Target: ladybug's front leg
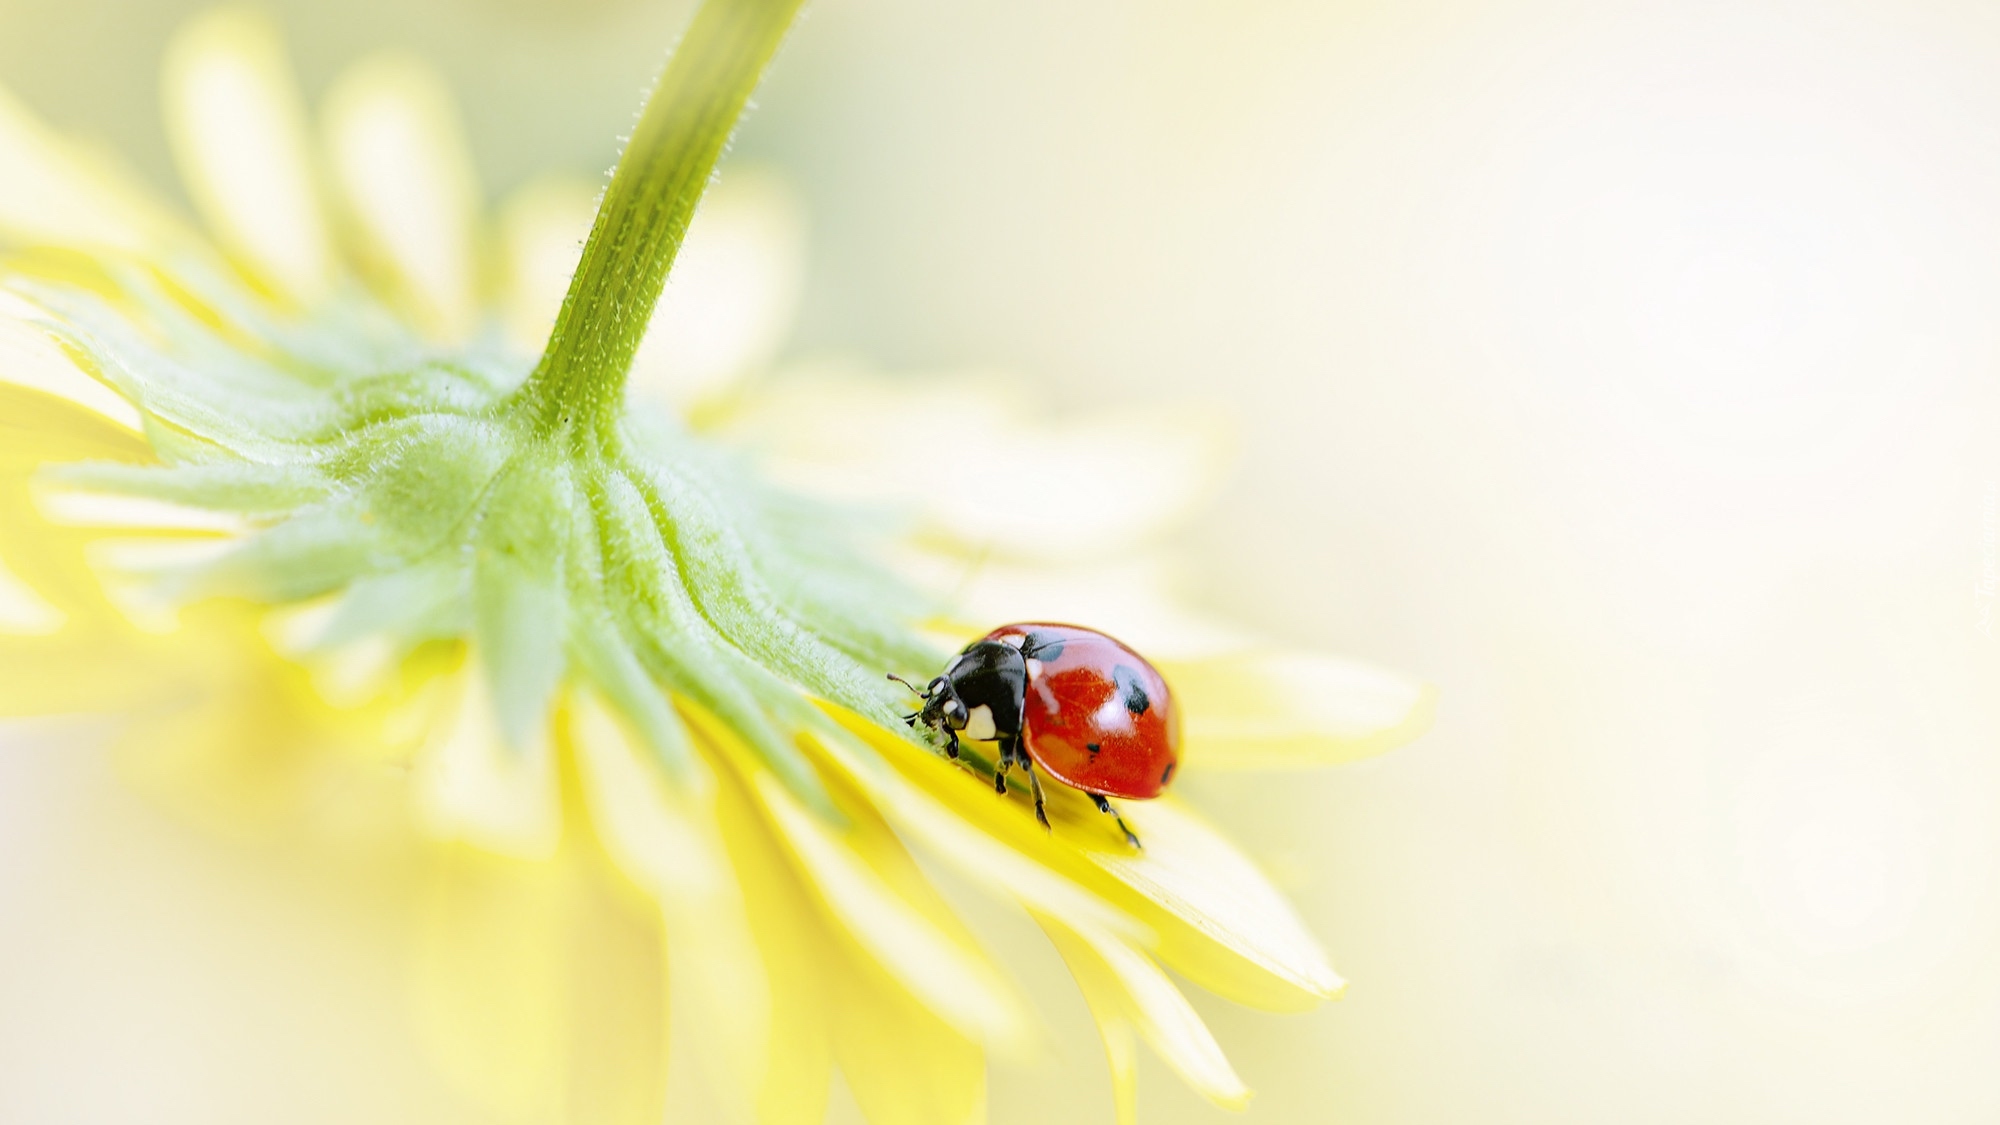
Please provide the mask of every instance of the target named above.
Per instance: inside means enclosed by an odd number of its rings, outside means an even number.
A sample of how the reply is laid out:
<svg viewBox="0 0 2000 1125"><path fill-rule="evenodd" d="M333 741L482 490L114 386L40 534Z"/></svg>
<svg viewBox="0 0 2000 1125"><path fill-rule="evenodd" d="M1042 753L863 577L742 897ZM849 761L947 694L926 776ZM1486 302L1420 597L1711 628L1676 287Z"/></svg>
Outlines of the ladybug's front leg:
<svg viewBox="0 0 2000 1125"><path fill-rule="evenodd" d="M1012 764L1015 754L1013 737L1003 736L997 740L998 748L995 765L994 784L996 793L1003 795L1007 793L1006 774Z"/></svg>

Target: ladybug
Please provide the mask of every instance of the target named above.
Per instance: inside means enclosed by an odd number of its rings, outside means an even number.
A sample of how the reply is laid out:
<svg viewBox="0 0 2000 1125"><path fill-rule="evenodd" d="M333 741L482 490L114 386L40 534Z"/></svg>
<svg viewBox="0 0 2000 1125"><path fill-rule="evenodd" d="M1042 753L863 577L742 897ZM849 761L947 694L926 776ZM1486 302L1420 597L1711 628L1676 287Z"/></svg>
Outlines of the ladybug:
<svg viewBox="0 0 2000 1125"><path fill-rule="evenodd" d="M1063 624L1025 623L1002 626L964 648L922 691L896 675L889 676L921 695L922 707L905 721L945 735L947 756L958 759L960 737L999 744L993 782L998 793L1007 792L1007 772L1017 762L1028 775L1039 823L1049 827L1037 765L1055 779L1091 796L1099 811L1113 816L1130 844L1138 848L1139 840L1107 800L1156 798L1171 783L1180 754L1179 718L1165 680L1147 660L1118 640L1092 629Z"/></svg>

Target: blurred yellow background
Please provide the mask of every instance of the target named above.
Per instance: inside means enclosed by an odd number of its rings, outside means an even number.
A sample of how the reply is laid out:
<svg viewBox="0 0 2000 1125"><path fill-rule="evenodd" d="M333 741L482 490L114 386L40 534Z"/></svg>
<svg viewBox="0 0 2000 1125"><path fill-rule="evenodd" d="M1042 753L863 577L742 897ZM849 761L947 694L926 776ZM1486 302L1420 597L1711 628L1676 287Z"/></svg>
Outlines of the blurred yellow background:
<svg viewBox="0 0 2000 1125"><path fill-rule="evenodd" d="M1005 4L819 0L788 46L735 150L792 178L809 212L811 261L790 354L849 356L902 373L999 369L1065 406L1191 400L1232 418L1242 454L1217 506L1186 535L1192 594L1286 639L1360 655L1437 682L1443 701L1434 733L1385 759L1302 778L1189 776L1185 789L1285 882L1353 985L1342 1003L1282 1018L1193 997L1252 1087L1254 1122L1980 1122L2000 1119L2000 611L1977 591L2000 557L2000 10L1962 3L1316 3L1269 0L1020 0ZM198 834L122 791L99 757L13 734L0 752L0 1121L483 1121L423 1065L407 1025L397 920L414 896L393 862L330 865ZM676 2L291 0L275 6L310 90L374 47L411 46L441 64L460 94L490 197L546 170L600 171L690 6ZM0 0L0 79L52 121L127 155L163 192L176 190L155 107L159 47L192 2ZM975 910L1057 1027L1051 1058L994 1070L995 1122L1108 1121L1111 1104L1081 1000L1025 921ZM1141 1078L1144 1121L1225 1120L1149 1059Z"/></svg>

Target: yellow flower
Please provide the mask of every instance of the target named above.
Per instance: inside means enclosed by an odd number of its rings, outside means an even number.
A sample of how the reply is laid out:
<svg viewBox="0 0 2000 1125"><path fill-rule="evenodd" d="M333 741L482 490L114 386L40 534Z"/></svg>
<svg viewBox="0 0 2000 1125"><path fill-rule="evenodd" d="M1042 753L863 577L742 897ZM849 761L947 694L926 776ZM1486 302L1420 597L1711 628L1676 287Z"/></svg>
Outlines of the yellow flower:
<svg viewBox="0 0 2000 1125"><path fill-rule="evenodd" d="M905 730L882 672L929 675L942 655L927 639L1016 618L1076 618L1120 635L1155 656L1182 702L1189 772L1328 765L1414 738L1429 718L1427 690L1364 665L1271 647L1175 608L1157 540L1199 497L1216 445L1201 422L1156 411L1048 424L986 382L882 382L850 371L770 370L794 284L797 219L779 180L734 175L702 215L633 371L634 403L592 429L530 375L590 221L589 189L532 186L487 226L448 92L418 59L386 55L355 64L328 93L316 144L272 28L231 10L198 18L175 38L165 65L168 130L207 236L0 97L0 714L112 715L134 779L213 825L420 840L431 905L416 1001L440 1064L506 1112L530 1120L657 1120L670 1016L731 1120L818 1121L835 1065L872 1122L983 1120L986 1051L1022 1051L1036 1034L1011 984L934 888L911 849L1036 918L1074 975L1104 1034L1121 1120L1132 1120L1135 1036L1218 1105L1241 1107L1249 1093L1162 965L1216 994L1272 1010L1311 1006L1343 986L1284 898L1217 832L1175 797L1124 807L1146 848L1134 851L1080 793L1053 786L1045 832L1018 792L1004 798ZM784 492L743 471L730 448L752 454Z"/></svg>

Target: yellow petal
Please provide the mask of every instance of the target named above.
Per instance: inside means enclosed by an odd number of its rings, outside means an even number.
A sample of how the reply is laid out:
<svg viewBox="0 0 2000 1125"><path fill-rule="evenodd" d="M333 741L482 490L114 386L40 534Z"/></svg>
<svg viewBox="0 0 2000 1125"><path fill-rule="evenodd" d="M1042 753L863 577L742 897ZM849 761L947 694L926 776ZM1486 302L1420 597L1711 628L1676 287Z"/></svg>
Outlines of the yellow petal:
<svg viewBox="0 0 2000 1125"><path fill-rule="evenodd" d="M1149 801L1120 803L1121 812L1143 842L1143 851L1101 844L1102 837L1079 839L1079 846L1096 863L1161 911L1155 925L1160 934L1159 956L1183 975L1206 989L1246 1004L1278 1010L1297 1010L1339 995L1346 986L1291 905L1255 865L1177 799L1169 796Z"/></svg>
<svg viewBox="0 0 2000 1125"><path fill-rule="evenodd" d="M572 738L591 815L608 854L639 886L657 898L665 925L671 991L693 1036L689 1041L734 1121L753 1121L759 1092L773 1059L771 1026L776 1005L794 998L774 996L743 893L724 844L712 779L699 794L664 784L650 753L599 700L585 693L572 704ZM704 775L708 767L697 759L689 768Z"/></svg>
<svg viewBox="0 0 2000 1125"><path fill-rule="evenodd" d="M775 776L760 772L746 779L770 814L772 823L833 918L895 979L962 1033L986 1043L1017 1048L1026 1038L1026 1021L1010 990L914 866L887 826L863 802L841 801L840 810L849 822L842 830L833 827L799 803Z"/></svg>
<svg viewBox="0 0 2000 1125"><path fill-rule="evenodd" d="M93 631L122 632L126 620L107 600L95 574L88 565L83 536L72 530L49 527L35 516L25 496L10 496L4 482L0 482L0 558L13 578L32 593L33 600L46 602L73 626Z"/></svg>
<svg viewBox="0 0 2000 1125"><path fill-rule="evenodd" d="M727 726L688 700L676 700L691 727L765 809L772 834L781 841L828 916L917 996L960 1030L987 1044L1019 1049L1025 1042L1026 1024L1017 999L867 799L836 776L824 778L842 823L836 825L804 806Z"/></svg>
<svg viewBox="0 0 2000 1125"><path fill-rule="evenodd" d="M799 489L838 498L905 504L922 515L927 530L969 551L1040 560L1098 558L1154 537L1185 515L1211 491L1228 444L1213 415L1126 405L1061 423L1035 418L1012 396L991 382L883 380L830 371L798 373L765 386L720 421L724 433L765 453L776 476ZM939 458L940 442L948 443L953 456Z"/></svg>
<svg viewBox="0 0 2000 1125"><path fill-rule="evenodd" d="M833 1036L836 1054L853 1096L871 1125L979 1125L987 1119L984 1052L862 955L849 955L835 969Z"/></svg>
<svg viewBox="0 0 2000 1125"><path fill-rule="evenodd" d="M475 218L481 202L472 163L449 89L427 64L412 55L391 52L375 55L347 69L327 95L325 119L332 174L364 245L364 258L387 275L390 289L424 329L443 339L461 339L475 327Z"/></svg>
<svg viewBox="0 0 2000 1125"><path fill-rule="evenodd" d="M837 940L772 829L765 813L724 757L730 752L698 736L695 742L716 774L716 812L738 885L742 887L757 951L762 953L773 1001L769 1016L769 1057L756 1096L756 1120L762 1125L818 1125L825 1117L832 1067L833 971L829 971L829 945Z"/></svg>
<svg viewBox="0 0 2000 1125"><path fill-rule="evenodd" d="M1017 898L1040 912L1151 941L1152 931L1083 882L1104 883L1100 874L1072 851L1053 844L1025 807L1026 791L1017 786L1007 798L996 796L985 782L852 714L825 704L841 725L861 737L861 749L831 738L813 743L825 763L845 776L904 831L978 885Z"/></svg>
<svg viewBox="0 0 2000 1125"><path fill-rule="evenodd" d="M0 562L0 633L19 635L47 635L59 631L68 617Z"/></svg>
<svg viewBox="0 0 2000 1125"><path fill-rule="evenodd" d="M140 196L129 180L100 168L82 149L50 132L6 91L0 89L0 239L33 245L65 246L89 250L145 251L158 245L173 229L156 204Z"/></svg>
<svg viewBox="0 0 2000 1125"><path fill-rule="evenodd" d="M129 460L144 449L108 426L48 395L0 386L0 559L18 580L73 621L122 625L127 618L108 602L97 573L89 563L88 534L75 529L52 526L45 521L30 498L29 476L37 466L36 452L55 452L67 457L103 455Z"/></svg>
<svg viewBox="0 0 2000 1125"><path fill-rule="evenodd" d="M1046 917L1038 919L1069 966L1104 1034L1121 1121L1133 1116L1129 1047L1118 1043L1134 1028L1189 1085L1219 1106L1233 1110L1245 1109L1251 1094L1227 1060L1208 1028L1178 989L1145 953L1114 937L1071 928Z"/></svg>
<svg viewBox="0 0 2000 1125"><path fill-rule="evenodd" d="M131 532L184 533L207 533L235 537L247 535L255 526L236 513L181 504L170 501L85 488L58 480L38 480L32 494L45 519L60 525Z"/></svg>
<svg viewBox="0 0 2000 1125"><path fill-rule="evenodd" d="M623 901L590 865L598 860L571 847L560 861L525 863L454 847L443 849L430 874L415 983L419 1029L434 1058L455 1082L510 1120L655 1125L663 1107L666 1022L659 935L641 904Z"/></svg>
<svg viewBox="0 0 2000 1125"><path fill-rule="evenodd" d="M67 614L99 620L127 616L165 622L171 617L171 606L134 603L131 614L116 613L107 602L97 567L105 562L98 528L87 531L49 523L40 505L48 481L39 472L49 461L104 460L132 463L151 459L141 436L76 407L71 399L0 382L0 552L17 576ZM190 522L213 524L213 518L182 509L172 518L157 510L152 529ZM179 538L180 543L206 551L230 541L201 531L196 538Z"/></svg>
<svg viewBox="0 0 2000 1125"><path fill-rule="evenodd" d="M164 57L163 78L168 134L191 197L220 242L253 277L282 296L303 304L326 294L335 274L335 258L315 184L303 108L277 31L266 18L246 9L225 8L198 15L177 32Z"/></svg>
<svg viewBox="0 0 2000 1125"><path fill-rule="evenodd" d="M225 830L330 829L352 842L363 832L380 839L407 840L407 789L405 774L349 756L350 747L370 744L377 732L373 716L333 712L317 697L302 669L274 655L257 636L254 611L240 604L213 602L189 609L184 627L167 639L126 635L101 638L97 666L86 679L98 695L86 706L126 717L116 750L124 780L185 816ZM79 627L81 643L92 631Z"/></svg>
<svg viewBox="0 0 2000 1125"><path fill-rule="evenodd" d="M84 371L58 344L26 319L38 316L40 311L10 294L0 293L0 382L49 394L88 411L126 432L137 433L143 423L136 407L113 389Z"/></svg>
<svg viewBox="0 0 2000 1125"><path fill-rule="evenodd" d="M685 410L726 389L733 380L767 366L783 343L795 311L803 276L805 229L802 206L790 185L775 173L732 164L705 196L677 256L665 290L634 363L630 386L643 393L652 392Z"/></svg>
<svg viewBox="0 0 2000 1125"><path fill-rule="evenodd" d="M93 459L139 462L151 460L149 449L138 435L76 405L70 399L0 381L0 472L11 476L10 487L19 485L25 497L26 477L46 462Z"/></svg>
<svg viewBox="0 0 2000 1125"><path fill-rule="evenodd" d="M533 181L511 194L501 208L500 233L504 273L502 305L508 338L524 351L538 351L548 339L591 226L599 187L581 179L550 177Z"/></svg>
<svg viewBox="0 0 2000 1125"><path fill-rule="evenodd" d="M332 706L352 710L390 697L409 670L404 663L404 648L386 634L372 634L331 647L320 644L327 626L343 604L339 595L328 595L309 601L279 607L265 612L260 631L275 650L306 669L320 695Z"/></svg>
<svg viewBox="0 0 2000 1125"><path fill-rule="evenodd" d="M227 536L197 533L191 534L166 534L136 538L96 538L87 544L84 555L106 598L131 626L155 635L168 635L179 630L184 601L172 588L168 578L213 564L236 547L237 539Z"/></svg>
<svg viewBox="0 0 2000 1125"><path fill-rule="evenodd" d="M120 713L137 706L155 706L171 701L177 684L150 661L133 660L128 649L99 635L90 635L72 626L46 636L0 635L0 716L13 717L76 714Z"/></svg>
<svg viewBox="0 0 2000 1125"><path fill-rule="evenodd" d="M1210 770L1290 768L1341 763L1381 753L1411 741L1429 728L1436 694L1431 687L1362 663L1306 651L1236 652L1202 659L1158 661L1180 707L1189 769Z"/></svg>
<svg viewBox="0 0 2000 1125"><path fill-rule="evenodd" d="M852 774L883 810L918 835L924 826L905 812L924 803L908 797L913 789L951 808L960 819L1101 902L1096 911L1072 913L1021 895L1026 904L1075 926L1123 913L1125 921L1099 925L1152 952L1199 985L1238 1002L1274 1010L1299 1010L1338 994L1344 985L1286 900L1247 859L1171 797L1119 805L1146 845L1136 854L1083 794L1062 785L1046 786L1052 833L1035 824L1023 784L1014 785L1008 798L997 797L984 780L855 715L828 707L842 726L864 739L910 785L898 786L861 761L851 762Z"/></svg>
<svg viewBox="0 0 2000 1125"><path fill-rule="evenodd" d="M1107 1066L1112 1086L1115 1118L1120 1125L1137 1125L1137 1062L1133 1031L1127 1022L1105 1023L1100 1016L1099 1027L1107 1058Z"/></svg>
<svg viewBox="0 0 2000 1125"><path fill-rule="evenodd" d="M437 707L432 736L417 765L417 806L432 834L442 840L460 840L499 854L521 859L545 859L553 855L560 838L562 820L552 751L546 731L514 748L503 738L477 657L470 655L455 674L441 678L428 705Z"/></svg>

